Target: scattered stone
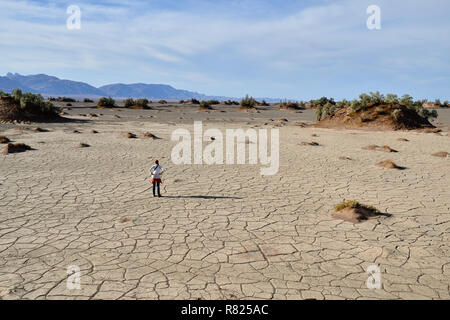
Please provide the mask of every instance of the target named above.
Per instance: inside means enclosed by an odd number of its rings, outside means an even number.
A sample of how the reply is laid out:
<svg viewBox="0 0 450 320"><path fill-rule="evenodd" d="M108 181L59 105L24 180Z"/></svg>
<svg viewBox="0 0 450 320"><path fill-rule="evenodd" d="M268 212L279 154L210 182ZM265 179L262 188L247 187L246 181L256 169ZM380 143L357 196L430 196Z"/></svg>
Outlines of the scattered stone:
<svg viewBox="0 0 450 320"><path fill-rule="evenodd" d="M81 132L77 130L73 130L72 133L76 134L80 134Z"/></svg>
<svg viewBox="0 0 450 320"><path fill-rule="evenodd" d="M76 147L81 148L85 148L90 147L90 145L86 143L81 143Z"/></svg>
<svg viewBox="0 0 450 320"><path fill-rule="evenodd" d="M91 130L90 132L91 134L95 134L99 133L99 132L95 130Z"/></svg>
<svg viewBox="0 0 450 320"><path fill-rule="evenodd" d="M350 160L348 161L353 160L352 158L344 156L342 156L338 158L340 159L338 160Z"/></svg>
<svg viewBox="0 0 450 320"><path fill-rule="evenodd" d="M9 143L6 145L1 149L0 150L0 154L7 154L24 152L28 150L32 150L33 149L29 146L23 143Z"/></svg>
<svg viewBox="0 0 450 320"><path fill-rule="evenodd" d="M126 223L131 221L131 219L127 217L124 217L120 218L119 222L122 223Z"/></svg>
<svg viewBox="0 0 450 320"><path fill-rule="evenodd" d="M447 152L438 152L433 154L432 155L432 156L445 158L450 156L450 154Z"/></svg>
<svg viewBox="0 0 450 320"><path fill-rule="evenodd" d="M112 116L115 118L122 118L120 116L115 114L115 115Z"/></svg>
<svg viewBox="0 0 450 320"><path fill-rule="evenodd" d="M409 140L405 138L398 138L397 141L405 142L409 142Z"/></svg>

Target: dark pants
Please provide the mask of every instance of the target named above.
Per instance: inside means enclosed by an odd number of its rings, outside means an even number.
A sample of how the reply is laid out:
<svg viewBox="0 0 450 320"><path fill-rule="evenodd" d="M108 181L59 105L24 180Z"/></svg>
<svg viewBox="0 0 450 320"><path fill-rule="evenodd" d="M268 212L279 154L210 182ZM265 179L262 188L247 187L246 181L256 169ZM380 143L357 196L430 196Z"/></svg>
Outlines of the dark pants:
<svg viewBox="0 0 450 320"><path fill-rule="evenodd" d="M160 182L156 182L154 183L153 184L153 195L156 196L155 191L157 190L155 190L157 186L158 196L161 196L160 191Z"/></svg>

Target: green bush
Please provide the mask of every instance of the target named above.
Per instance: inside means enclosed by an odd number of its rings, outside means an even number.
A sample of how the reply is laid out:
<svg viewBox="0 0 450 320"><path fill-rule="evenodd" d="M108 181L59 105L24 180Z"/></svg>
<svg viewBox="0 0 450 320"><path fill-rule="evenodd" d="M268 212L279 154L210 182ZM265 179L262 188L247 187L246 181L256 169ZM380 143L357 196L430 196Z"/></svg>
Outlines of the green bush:
<svg viewBox="0 0 450 320"><path fill-rule="evenodd" d="M138 107L145 108L147 108L149 103L149 100L144 98L140 98L142 99L137 99L135 103Z"/></svg>
<svg viewBox="0 0 450 320"><path fill-rule="evenodd" d="M385 103L390 104L398 104L399 102L398 96L395 94L389 94L391 93L387 94L384 100Z"/></svg>
<svg viewBox="0 0 450 320"><path fill-rule="evenodd" d="M54 116L59 114L63 110L60 108L55 106L50 102L46 102L40 94L35 94L28 92L24 93L19 89L13 89L11 96L3 92L1 94L2 97L9 97L13 99L14 103L9 107L12 112L12 117L18 120L31 117L48 116ZM18 108L15 111L14 108Z"/></svg>
<svg viewBox="0 0 450 320"><path fill-rule="evenodd" d="M115 100L110 97L103 97L99 99L97 103L97 107L107 108L111 108L115 106Z"/></svg>
<svg viewBox="0 0 450 320"><path fill-rule="evenodd" d="M241 107L246 108L254 108L258 103L253 97L249 97L249 95L247 94L244 99L241 100L240 105Z"/></svg>
<svg viewBox="0 0 450 320"><path fill-rule="evenodd" d="M136 103L134 100L135 99L129 98L125 100L124 101L124 106L125 108L129 108L137 104Z"/></svg>

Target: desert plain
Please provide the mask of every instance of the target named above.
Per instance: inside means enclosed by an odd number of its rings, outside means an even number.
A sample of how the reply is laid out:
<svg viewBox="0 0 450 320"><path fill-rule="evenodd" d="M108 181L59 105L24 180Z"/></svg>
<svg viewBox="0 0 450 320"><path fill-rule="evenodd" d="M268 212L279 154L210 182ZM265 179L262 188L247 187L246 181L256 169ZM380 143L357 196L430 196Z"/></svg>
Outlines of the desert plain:
<svg viewBox="0 0 450 320"><path fill-rule="evenodd" d="M315 128L309 125L314 122L314 109L298 112L282 111L273 106L254 112L245 112L234 106L214 106L215 110L199 112L195 106L152 103L152 110L96 109L93 104L76 103L65 111L68 122L17 124L0 124L0 135L31 146L34 150L0 156L0 299L450 299L450 158L431 156L438 152L450 152L450 109L441 109L436 124L443 132L425 133L417 131L372 131ZM229 128L275 128L280 130L280 168L275 176L260 176L260 165L176 165L171 162L172 132L178 128L192 129L194 120L202 120L204 127L225 130ZM357 224L332 218L333 206L345 199L355 200L374 206L386 214ZM163 198L153 198L148 171L155 158L167 169L162 187ZM368 289L368 267L379 266L381 289ZM67 286L70 266L80 267L80 289L72 289ZM374 164L389 159L405 169L399 170L381 168ZM363 149L371 145L388 146L399 152L393 153ZM150 132L160 139L141 138L145 132ZM135 133L136 138L128 139L123 133ZM79 148L81 142L90 146Z"/></svg>

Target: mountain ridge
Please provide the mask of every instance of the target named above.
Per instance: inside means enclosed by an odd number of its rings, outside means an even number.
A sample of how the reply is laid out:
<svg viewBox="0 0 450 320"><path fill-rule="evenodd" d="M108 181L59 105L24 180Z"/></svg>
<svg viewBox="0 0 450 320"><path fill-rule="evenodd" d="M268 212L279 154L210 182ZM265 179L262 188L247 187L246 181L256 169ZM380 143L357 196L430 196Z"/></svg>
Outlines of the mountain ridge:
<svg viewBox="0 0 450 320"><path fill-rule="evenodd" d="M191 99L206 100L212 99L219 100L235 100L241 98L232 97L207 95L192 91L177 89L170 85L164 84L157 84L135 83L129 84L117 83L104 85L99 87L95 87L85 82L62 79L45 74L23 75L9 72L4 76L0 76L0 90L10 93L13 89L18 88L25 92L39 93L45 97L64 96L75 98L98 98L107 96L118 99L135 98L160 99L173 100L187 100ZM275 99L265 98L267 102L278 102L280 99Z"/></svg>

